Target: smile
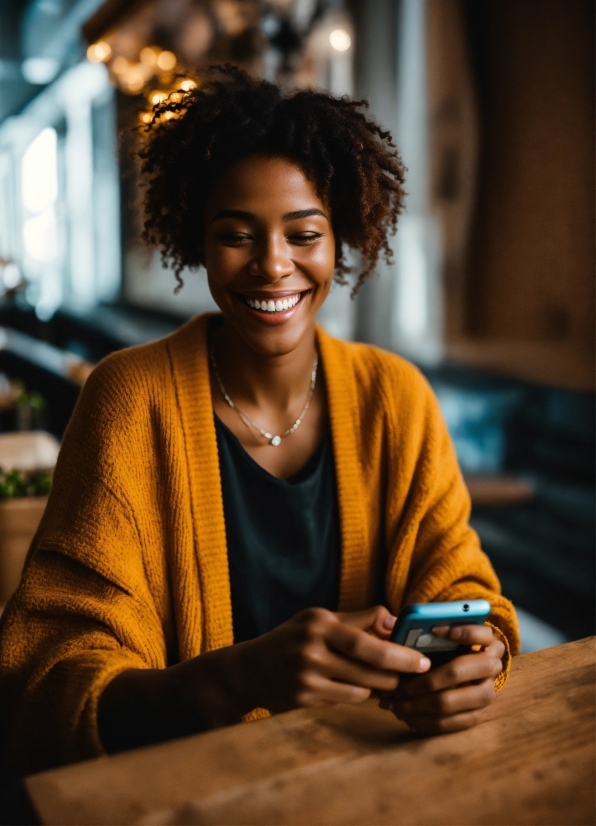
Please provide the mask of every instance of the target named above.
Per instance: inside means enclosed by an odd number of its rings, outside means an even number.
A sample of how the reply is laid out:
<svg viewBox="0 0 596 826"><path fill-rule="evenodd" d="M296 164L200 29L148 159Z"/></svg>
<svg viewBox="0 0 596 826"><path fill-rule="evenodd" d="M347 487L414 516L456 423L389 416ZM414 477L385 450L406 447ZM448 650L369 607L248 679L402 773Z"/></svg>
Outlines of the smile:
<svg viewBox="0 0 596 826"><path fill-rule="evenodd" d="M302 293L286 296L282 299L272 300L274 299L260 300L242 296L245 302L253 309L261 312L274 313L281 313L293 308L301 300Z"/></svg>

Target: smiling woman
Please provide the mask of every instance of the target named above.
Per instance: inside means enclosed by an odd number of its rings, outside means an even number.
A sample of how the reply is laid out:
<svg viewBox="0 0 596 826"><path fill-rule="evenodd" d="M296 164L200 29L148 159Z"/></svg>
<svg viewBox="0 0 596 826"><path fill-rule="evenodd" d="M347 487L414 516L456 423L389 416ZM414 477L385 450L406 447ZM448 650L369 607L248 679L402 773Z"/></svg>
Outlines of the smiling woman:
<svg viewBox="0 0 596 826"><path fill-rule="evenodd" d="M5 761L15 770L29 771L303 706L360 702L381 692L381 704L419 731L438 734L478 723L505 678L519 643L515 615L468 523L469 500L436 399L418 371L404 360L376 348L334 340L315 325L334 278L345 281L345 244L361 254L357 289L385 252L403 202L403 168L389 135L362 114L363 104L308 90L285 96L277 87L228 68L186 94L157 104L141 155L145 178L146 240L159 245L178 276L185 265L203 266L220 313L198 317L164 340L113 354L98 366L86 384L64 440L46 513L34 542L20 588L2 618L0 664ZM486 599L492 604L490 623L465 629L466 653L437 669L419 652L389 641L397 611L410 602Z"/></svg>
<svg viewBox="0 0 596 826"><path fill-rule="evenodd" d="M225 396L214 387L214 410L256 462L278 477L287 477L298 471L316 450L323 436L325 407L322 381L316 382L314 330L317 314L329 292L336 262L336 248L329 207L321 201L315 187L296 163L278 157L254 156L235 163L222 177L207 200L203 257L211 292L223 314L223 326L214 334L212 354L221 385L228 388ZM267 448L280 445L283 437L292 435L281 451L272 452ZM262 420L267 427L254 426L254 420ZM302 411L296 420L292 412ZM310 413L303 425L306 409Z"/></svg>

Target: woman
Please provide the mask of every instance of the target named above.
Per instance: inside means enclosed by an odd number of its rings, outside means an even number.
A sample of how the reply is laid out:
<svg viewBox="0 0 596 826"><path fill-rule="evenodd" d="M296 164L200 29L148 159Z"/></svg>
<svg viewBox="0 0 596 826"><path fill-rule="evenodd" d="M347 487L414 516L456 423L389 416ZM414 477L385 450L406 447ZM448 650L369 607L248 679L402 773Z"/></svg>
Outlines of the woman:
<svg viewBox="0 0 596 826"><path fill-rule="evenodd" d="M1 650L8 763L24 772L301 706L341 702L357 703L380 691L382 705L423 733L450 731L476 724L506 678L510 652L518 649L515 615L468 524L469 500L435 397L415 367L374 347L331 340L314 322L335 277L345 279L344 245L359 252L363 267L356 288L369 276L387 245L403 203L403 167L389 135L364 116L361 104L308 90L285 96L276 87L229 68L214 73L201 87L157 106L140 155L145 183L145 240L159 245L179 278L182 267L203 265L220 315L198 317L164 340L111 355L91 374L65 436L48 507L33 545L23 581L3 619ZM450 631L452 638L480 648L432 671L423 655L388 641L395 615L405 603L484 598L492 603L491 624Z"/></svg>

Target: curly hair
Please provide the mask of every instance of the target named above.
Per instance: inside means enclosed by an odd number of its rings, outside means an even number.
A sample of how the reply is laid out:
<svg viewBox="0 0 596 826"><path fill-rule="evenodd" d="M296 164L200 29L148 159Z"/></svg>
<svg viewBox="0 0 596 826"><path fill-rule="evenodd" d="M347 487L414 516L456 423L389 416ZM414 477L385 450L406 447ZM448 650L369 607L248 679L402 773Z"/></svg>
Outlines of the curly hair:
<svg viewBox="0 0 596 826"><path fill-rule="evenodd" d="M360 253L362 268L353 290L354 295L374 270L380 256L391 262L390 234L396 230L398 217L404 206L404 167L390 133L363 114L369 103L305 88L285 94L271 82L255 79L242 70L228 65L212 67L197 87L185 92L175 92L154 107L151 120L141 128L142 142L139 152L145 216L142 237L147 243L160 247L164 264L174 269L179 289L183 285L181 270L200 266L206 199L218 179L233 163L253 155L283 157L297 164L314 184L321 200L329 206L336 243L336 266L334 278L342 284L351 270L345 259L345 245Z"/></svg>

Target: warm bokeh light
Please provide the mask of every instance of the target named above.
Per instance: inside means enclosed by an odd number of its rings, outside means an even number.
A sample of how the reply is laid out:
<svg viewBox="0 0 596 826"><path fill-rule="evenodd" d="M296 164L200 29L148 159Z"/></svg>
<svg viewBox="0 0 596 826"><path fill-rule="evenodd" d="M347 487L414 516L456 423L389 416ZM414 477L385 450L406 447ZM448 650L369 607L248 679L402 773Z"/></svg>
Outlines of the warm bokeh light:
<svg viewBox="0 0 596 826"><path fill-rule="evenodd" d="M196 84L193 80L189 79L184 79L180 84L180 89L186 92L187 92L195 88L196 88Z"/></svg>
<svg viewBox="0 0 596 826"><path fill-rule="evenodd" d="M148 112L144 112L140 114L140 118L142 122L147 124L151 122L153 118L153 114Z"/></svg>
<svg viewBox="0 0 596 826"><path fill-rule="evenodd" d="M125 91L134 94L141 92L145 84L145 77L143 72L138 67L133 65L126 73L123 79L125 87Z"/></svg>
<svg viewBox="0 0 596 826"><path fill-rule="evenodd" d="M172 69L176 66L177 60L176 56L173 52L169 51L164 51L157 55L156 62L158 67L162 70L167 71Z"/></svg>
<svg viewBox="0 0 596 826"><path fill-rule="evenodd" d="M140 53L139 57L141 62L146 65L153 66L156 64L159 51L157 48L148 46L143 48Z"/></svg>
<svg viewBox="0 0 596 826"><path fill-rule="evenodd" d="M343 29L334 29L329 36L329 42L333 49L340 52L347 51L351 45L351 38L347 31Z"/></svg>
<svg viewBox="0 0 596 826"><path fill-rule="evenodd" d="M111 68L113 72L117 75L121 75L128 71L129 63L127 59L120 55L115 58L111 64Z"/></svg>
<svg viewBox="0 0 596 826"><path fill-rule="evenodd" d="M151 104L154 106L162 102L168 97L168 93L164 91L157 90L157 91L152 92L149 98Z"/></svg>
<svg viewBox="0 0 596 826"><path fill-rule="evenodd" d="M106 62L110 57L112 53L112 49L108 43L104 41L100 41L90 45L87 50L87 56L88 60L94 63Z"/></svg>

